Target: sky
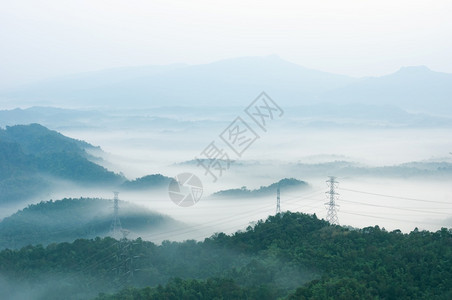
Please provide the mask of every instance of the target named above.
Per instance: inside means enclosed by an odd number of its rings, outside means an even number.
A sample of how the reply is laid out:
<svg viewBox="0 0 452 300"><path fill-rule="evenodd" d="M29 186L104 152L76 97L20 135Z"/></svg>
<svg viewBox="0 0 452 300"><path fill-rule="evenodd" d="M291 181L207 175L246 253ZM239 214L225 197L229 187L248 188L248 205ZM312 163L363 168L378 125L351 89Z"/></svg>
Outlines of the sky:
<svg viewBox="0 0 452 300"><path fill-rule="evenodd" d="M0 0L0 88L6 88L28 82L67 74L125 66L158 65L174 63L202 64L232 57L277 55L284 59L310 68L358 77L383 75L396 71L402 66L425 65L433 70L452 73L452 0L421 1L414 0L386 0L370 1L358 0L286 1L258 1L230 0L226 1L186 0L119 1L115 0L66 1L52 0Z"/></svg>

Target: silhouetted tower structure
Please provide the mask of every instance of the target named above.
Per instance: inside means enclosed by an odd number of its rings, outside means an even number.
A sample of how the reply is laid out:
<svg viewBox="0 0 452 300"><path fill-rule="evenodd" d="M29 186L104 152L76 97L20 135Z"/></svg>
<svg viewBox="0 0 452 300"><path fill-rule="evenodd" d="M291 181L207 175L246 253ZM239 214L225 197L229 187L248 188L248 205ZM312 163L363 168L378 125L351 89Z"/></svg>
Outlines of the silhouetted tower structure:
<svg viewBox="0 0 452 300"><path fill-rule="evenodd" d="M277 197L276 201L277 199L276 206L276 214L277 214L281 213L280 204L280 187L278 183L277 192Z"/></svg>
<svg viewBox="0 0 452 300"><path fill-rule="evenodd" d="M328 180L326 182L328 187L328 191L326 192L327 198L329 201L324 204L327 205L327 214L326 219L330 224L334 224L339 225L338 217L337 215L337 211L339 206L335 203L338 199L338 194L335 189L337 188L338 183L335 179L337 178L333 176L330 176Z"/></svg>
<svg viewBox="0 0 452 300"><path fill-rule="evenodd" d="M110 233L112 237L118 239L121 237L122 233L122 228L118 213L119 207L119 192L114 192L114 207L113 205L114 210L113 214L113 218L110 229Z"/></svg>

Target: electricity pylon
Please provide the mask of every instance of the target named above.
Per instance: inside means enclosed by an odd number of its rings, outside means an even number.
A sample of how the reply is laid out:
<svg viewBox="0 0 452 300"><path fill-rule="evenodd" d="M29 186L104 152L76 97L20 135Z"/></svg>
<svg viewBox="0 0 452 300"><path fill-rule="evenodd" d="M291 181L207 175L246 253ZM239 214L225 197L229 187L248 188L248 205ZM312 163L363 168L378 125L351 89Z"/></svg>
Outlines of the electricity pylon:
<svg viewBox="0 0 452 300"><path fill-rule="evenodd" d="M110 234L113 238L120 239L120 238L122 234L122 228L118 213L119 207L119 192L114 192L114 207L113 218L110 229Z"/></svg>
<svg viewBox="0 0 452 300"><path fill-rule="evenodd" d="M336 177L330 175L329 180L326 181L328 187L328 191L326 192L327 198L329 201L324 204L327 205L327 213L326 220L331 224L339 225L338 216L337 217L337 212L339 205L335 204L338 199L338 195L339 195L335 190L337 187L338 183L339 182L335 181Z"/></svg>

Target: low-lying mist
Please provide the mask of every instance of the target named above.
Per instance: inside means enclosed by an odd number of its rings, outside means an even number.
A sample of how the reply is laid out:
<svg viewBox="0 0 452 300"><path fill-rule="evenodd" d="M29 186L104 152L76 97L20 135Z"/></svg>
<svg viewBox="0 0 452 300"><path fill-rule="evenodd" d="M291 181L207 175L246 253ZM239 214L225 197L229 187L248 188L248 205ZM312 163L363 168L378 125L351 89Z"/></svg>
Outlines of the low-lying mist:
<svg viewBox="0 0 452 300"><path fill-rule="evenodd" d="M151 174L161 174L170 178L187 171L199 176L203 184L203 198L192 207L179 207L170 200L165 186L141 191L105 186L90 186L59 181L45 194L3 207L1 217L5 217L28 204L53 199L88 197L111 199L113 190L120 191L120 199L141 205L187 224L186 231L153 234L141 233L144 238L157 242L165 240L201 239L218 231L232 232L246 228L250 223L274 214L276 194L263 197L224 199L210 199L210 195L222 190L246 188L251 190L270 185L284 178L294 178L308 182L310 189L296 193L281 190L281 209L314 213L320 218L326 217L326 181L329 176L336 176L339 183L339 220L341 224L360 227L378 224L389 229L412 230L416 227L433 230L451 226L452 204L452 189L450 185L452 174L452 133L446 120L424 115L410 115L399 111L395 117L390 115L390 108L386 108L368 118L355 116L344 107L336 107L341 111L322 115L314 110L312 116L301 108L286 111L286 115L269 126L267 132L259 131L259 137L239 158L219 137L220 133L243 111L236 107L223 110L187 108L160 108L138 111L108 111L85 114L78 112L75 117L53 122L49 119L43 118L47 125L70 137L86 141L101 148L90 149L96 162L130 180ZM224 152L228 153L231 164L219 174L216 181L197 163L196 158L202 158L202 153L212 141ZM416 126L416 120L424 120Z"/></svg>

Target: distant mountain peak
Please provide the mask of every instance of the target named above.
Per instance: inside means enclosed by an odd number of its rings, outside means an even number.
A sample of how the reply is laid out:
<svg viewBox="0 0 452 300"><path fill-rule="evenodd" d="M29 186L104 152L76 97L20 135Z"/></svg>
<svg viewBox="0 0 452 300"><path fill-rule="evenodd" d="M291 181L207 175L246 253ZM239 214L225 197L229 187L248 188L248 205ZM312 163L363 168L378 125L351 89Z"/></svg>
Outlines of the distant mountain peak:
<svg viewBox="0 0 452 300"><path fill-rule="evenodd" d="M404 66L399 69L397 73L406 73L413 74L420 73L431 72L431 68L430 70L427 66L421 65L417 66Z"/></svg>

